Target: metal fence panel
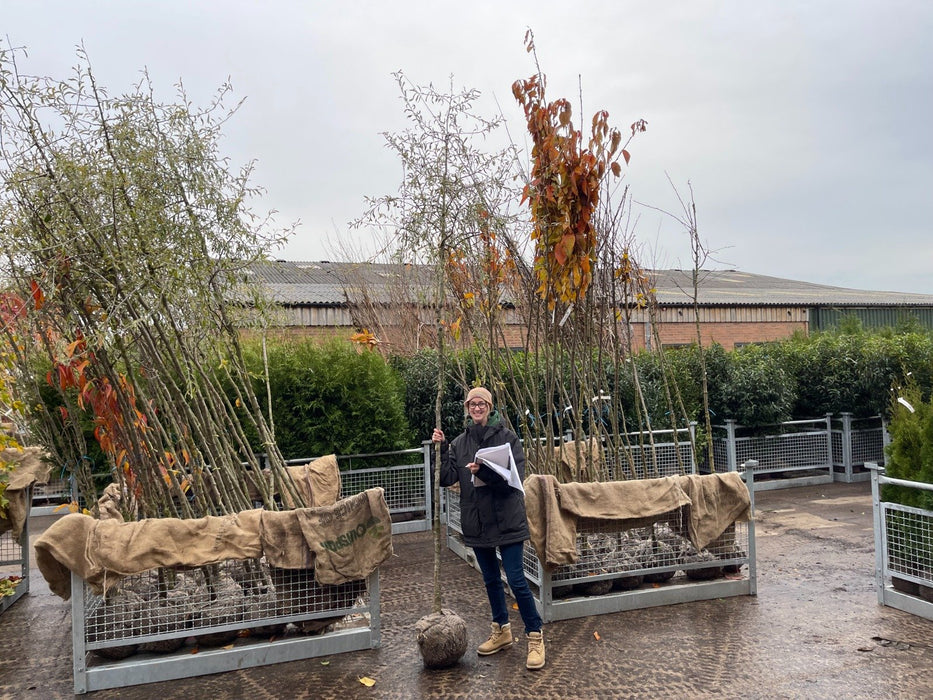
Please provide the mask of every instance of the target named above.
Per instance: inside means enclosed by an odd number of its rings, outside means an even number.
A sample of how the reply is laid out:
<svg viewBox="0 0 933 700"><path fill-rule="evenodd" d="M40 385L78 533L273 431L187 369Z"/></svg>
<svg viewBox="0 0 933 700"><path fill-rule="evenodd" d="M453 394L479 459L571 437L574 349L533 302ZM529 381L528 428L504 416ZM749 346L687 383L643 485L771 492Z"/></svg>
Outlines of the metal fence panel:
<svg viewBox="0 0 933 700"><path fill-rule="evenodd" d="M776 425L751 428L737 425L734 421L727 421L726 426L716 426L715 444L719 442L717 452L725 455L725 462L717 462L717 471L735 471L739 464L758 463L752 468L756 475L755 486L758 490L833 482L832 438L830 420L828 415L825 419L790 421ZM778 480L765 480L760 477L775 475L786 477Z"/></svg>
<svg viewBox="0 0 933 700"><path fill-rule="evenodd" d="M882 417L854 418L851 413L842 413L839 417L833 419L833 455L834 475L836 479L844 482L867 481L871 477L865 463L884 464L885 459L884 450L888 439Z"/></svg>
<svg viewBox="0 0 933 700"><path fill-rule="evenodd" d="M885 476L883 470L874 464L868 464L871 471L876 568L876 590L879 604L895 608L933 621L933 511L881 500L881 485L892 484L924 491L933 491L933 484L893 479Z"/></svg>

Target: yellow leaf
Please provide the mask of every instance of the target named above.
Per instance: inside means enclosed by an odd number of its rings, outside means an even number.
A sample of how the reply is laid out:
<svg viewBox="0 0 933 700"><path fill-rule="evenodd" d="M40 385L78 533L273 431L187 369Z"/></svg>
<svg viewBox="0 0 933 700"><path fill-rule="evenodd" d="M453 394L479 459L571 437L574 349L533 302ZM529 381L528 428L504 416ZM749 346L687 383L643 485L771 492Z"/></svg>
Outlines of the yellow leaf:
<svg viewBox="0 0 933 700"><path fill-rule="evenodd" d="M375 680L368 677L359 677L358 679L360 683L367 687L371 687L375 685Z"/></svg>
<svg viewBox="0 0 933 700"><path fill-rule="evenodd" d="M512 605L512 609L517 610L519 609L517 603L513 603Z"/></svg>
<svg viewBox="0 0 933 700"><path fill-rule="evenodd" d="M232 649L234 648L234 644L231 643L222 647L224 649L228 649L226 650Z"/></svg>
<svg viewBox="0 0 933 700"><path fill-rule="evenodd" d="M598 631L594 631L594 637L598 642L601 638L599 634Z"/></svg>
<svg viewBox="0 0 933 700"><path fill-rule="evenodd" d="M325 660L326 661L322 661L319 663L323 666L327 666L331 663L330 662Z"/></svg>

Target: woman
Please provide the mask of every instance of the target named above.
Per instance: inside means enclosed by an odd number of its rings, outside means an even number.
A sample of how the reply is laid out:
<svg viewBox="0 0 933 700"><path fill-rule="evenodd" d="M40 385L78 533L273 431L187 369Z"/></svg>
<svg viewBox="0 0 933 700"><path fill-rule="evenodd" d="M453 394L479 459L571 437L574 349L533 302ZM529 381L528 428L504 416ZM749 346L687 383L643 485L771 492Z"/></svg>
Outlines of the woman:
<svg viewBox="0 0 933 700"><path fill-rule="evenodd" d="M497 553L498 549L510 588L519 608L528 642L526 668L534 670L545 666L545 652L541 619L523 571L522 559L524 542L529 538L524 502L524 492L519 488L524 476L525 459L521 444L516 435L502 424L498 413L494 412L491 393L481 386L470 390L464 403L472 423L448 445L440 428L433 430L432 441L441 444L441 486L460 485L461 527L465 544L472 547L482 574L492 612L491 636L477 648L478 655L489 655L511 646L513 639ZM475 462L476 450L503 445L510 446L513 459L511 469L518 471L507 480L487 465Z"/></svg>

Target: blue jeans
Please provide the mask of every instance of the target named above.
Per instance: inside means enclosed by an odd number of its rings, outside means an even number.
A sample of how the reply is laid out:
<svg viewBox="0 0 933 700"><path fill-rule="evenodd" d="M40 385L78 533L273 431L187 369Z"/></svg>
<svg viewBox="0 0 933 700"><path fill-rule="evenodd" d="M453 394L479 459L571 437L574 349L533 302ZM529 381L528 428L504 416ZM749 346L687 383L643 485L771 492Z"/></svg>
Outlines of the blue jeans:
<svg viewBox="0 0 933 700"><path fill-rule="evenodd" d="M534 602L533 595L526 580L522 564L523 542L498 547L509 586L516 601L527 633L541 631L542 621ZM472 547L482 574L492 612L493 621L501 625L509 623L509 614L500 572L500 566L495 547Z"/></svg>

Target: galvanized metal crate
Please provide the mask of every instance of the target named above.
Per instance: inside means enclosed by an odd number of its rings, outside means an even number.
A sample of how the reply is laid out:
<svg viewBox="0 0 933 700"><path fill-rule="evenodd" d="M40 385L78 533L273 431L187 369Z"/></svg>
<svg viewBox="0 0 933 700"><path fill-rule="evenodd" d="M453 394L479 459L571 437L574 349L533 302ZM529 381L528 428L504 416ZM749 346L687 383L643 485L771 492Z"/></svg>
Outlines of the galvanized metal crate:
<svg viewBox="0 0 933 700"><path fill-rule="evenodd" d="M683 509L664 515L650 526L625 530L608 529L602 522L583 520L578 523L577 544L578 563L548 570L542 566L533 547L526 544L523 556L524 568L542 618L547 622L599 614L714 598L757 594L757 585L754 522L735 522L715 542L698 552L681 533L686 532ZM471 549L462 540L459 498L447 497L447 542L449 549L478 569ZM752 500L753 511L753 472L747 469L744 473Z"/></svg>
<svg viewBox="0 0 933 700"><path fill-rule="evenodd" d="M318 585L311 570L285 570L268 566L263 560L227 561L215 565L187 568L162 568L127 577L105 596L95 595L81 579L72 574L72 632L75 693L188 677L377 647L380 642L380 606L378 570L366 579L335 586Z"/></svg>

